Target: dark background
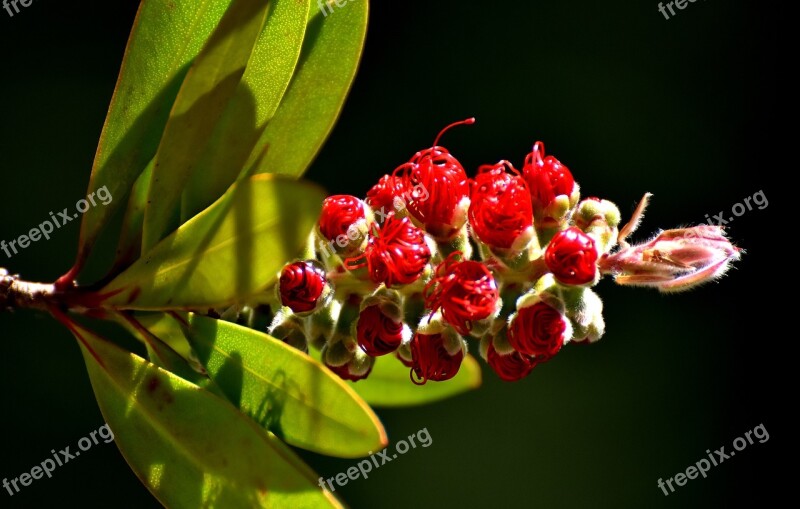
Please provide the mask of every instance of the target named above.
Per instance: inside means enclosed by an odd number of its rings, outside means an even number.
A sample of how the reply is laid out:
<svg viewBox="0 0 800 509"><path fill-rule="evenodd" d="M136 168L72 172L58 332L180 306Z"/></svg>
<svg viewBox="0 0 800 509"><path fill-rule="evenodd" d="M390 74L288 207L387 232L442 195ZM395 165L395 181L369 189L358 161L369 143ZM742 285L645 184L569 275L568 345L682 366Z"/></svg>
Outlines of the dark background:
<svg viewBox="0 0 800 509"><path fill-rule="evenodd" d="M430 144L438 130L451 121L475 115L479 123L450 132L443 141L469 169L506 157L518 164L537 138L572 170L585 194L613 199L627 218L644 190L656 195L638 239L660 228L700 222L763 189L770 206L735 219L728 231L748 253L725 279L687 294L663 296L654 291L616 287L608 280L597 287L605 302L607 335L594 346L571 346L519 384L504 384L484 366L484 388L429 407L378 412L395 441L427 427L434 445L417 449L339 490L351 507L719 507L766 503L785 487L778 475L793 440L778 409L796 402L779 366L797 336L789 301L771 295L774 283L790 276L791 248L780 246L784 235L768 226L785 218L779 193L787 145L779 127L785 116L785 67L796 64L779 53L789 36L777 26L782 6L699 0L666 21L653 1L588 2L526 1L471 2L440 0L427 2L373 2L370 29L362 67L340 121L307 176L336 193L362 194L382 175ZM12 239L85 195L92 160L137 4L134 0L104 3L38 1L11 19L1 10L0 239ZM69 333L44 315L0 313L0 386L4 387L0 431L0 476L13 478L102 425L79 350ZM99 445L13 497L0 490L0 506L156 507L113 445ZM30 280L53 280L71 265L77 238L76 222L9 260L0 252L0 264ZM656 484L691 465L763 422L771 440L753 445L666 498ZM320 475L331 477L356 463L302 453Z"/></svg>

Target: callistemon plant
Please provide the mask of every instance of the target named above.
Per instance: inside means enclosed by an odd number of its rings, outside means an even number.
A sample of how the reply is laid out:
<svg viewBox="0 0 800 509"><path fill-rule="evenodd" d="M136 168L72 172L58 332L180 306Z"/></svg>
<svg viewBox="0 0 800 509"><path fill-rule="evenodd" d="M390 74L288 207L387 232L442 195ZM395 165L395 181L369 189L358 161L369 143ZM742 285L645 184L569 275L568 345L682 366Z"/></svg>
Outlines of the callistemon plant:
<svg viewBox="0 0 800 509"><path fill-rule="evenodd" d="M683 291L721 276L741 254L719 227L706 225L663 231L647 242L631 246L626 240L639 224L651 195L646 194L628 222L620 228L621 214L614 202L592 196L581 200L579 187L568 167L544 151L544 143L535 142L520 172L509 160L479 167L471 179L455 156L438 143L444 132L455 125L475 123L473 118L447 126L432 145L380 179L363 200L349 195L330 196L323 202L321 216L308 244L309 259L285 265L276 290L281 307L270 328L272 334L307 352L310 344L320 349L322 361L340 377L354 382L369 377L376 358L389 355L409 368L411 382L445 381L455 377L470 347L475 348L502 380L514 381L527 377L538 364L552 360L568 342L594 343L605 333L602 300L592 288L606 275L621 285L651 286L663 292Z"/></svg>
<svg viewBox="0 0 800 509"><path fill-rule="evenodd" d="M339 501L289 446L342 458L362 458L384 450L390 438L371 406L402 407L429 403L479 387L482 377L477 352L503 381L520 380L541 363L552 360L568 342L594 343L605 333L601 299L592 289L604 275L623 285L651 286L666 292L682 291L722 275L741 254L718 227L702 226L664 231L640 245L626 242L644 212L647 196L622 228L619 208L609 200L581 197L571 171L536 141L518 169L507 160L468 171L439 140L379 179L363 198L347 195L326 196L316 185L301 180L335 123L356 73L366 33L369 3L363 0L320 11L309 1L219 0L142 1L131 35L95 158L86 195L73 217L66 208L57 215L64 223L80 217L81 228L76 260L53 284L33 283L0 268L0 310L29 308L52 315L76 338L100 409L120 451L143 484L167 508L342 507ZM45 242L60 224L52 218L1 246L8 256L36 241ZM120 237L113 258L102 260L93 249L102 232ZM89 259L108 270L99 280L85 281ZM100 321L111 321L119 327L98 327Z"/></svg>

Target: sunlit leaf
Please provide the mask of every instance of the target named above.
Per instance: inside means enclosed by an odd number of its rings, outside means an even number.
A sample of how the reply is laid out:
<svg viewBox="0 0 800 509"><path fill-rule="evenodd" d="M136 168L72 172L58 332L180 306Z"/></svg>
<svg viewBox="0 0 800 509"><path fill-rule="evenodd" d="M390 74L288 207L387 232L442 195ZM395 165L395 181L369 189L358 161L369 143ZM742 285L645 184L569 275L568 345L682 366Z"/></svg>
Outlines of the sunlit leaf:
<svg viewBox="0 0 800 509"><path fill-rule="evenodd" d="M267 20L242 78L202 155L197 162L197 167L183 194L182 219L188 219L217 199L241 173L251 152L267 150L263 145L255 146L267 123L273 116L288 86L298 61L305 31L311 0L272 0Z"/></svg>
<svg viewBox="0 0 800 509"><path fill-rule="evenodd" d="M152 313L137 312L129 315L128 323L134 321L157 338L184 359L190 359L196 356L183 330L178 322L176 322L176 318L169 313L158 312Z"/></svg>
<svg viewBox="0 0 800 509"><path fill-rule="evenodd" d="M123 309L157 310L174 309L201 309L225 305L252 295L273 283L283 264L300 253L317 218L324 195L321 190L309 184L269 175L257 175L234 185L218 201L186 223L118 276L99 292L105 306Z"/></svg>
<svg viewBox="0 0 800 509"><path fill-rule="evenodd" d="M105 187L115 199L106 206L90 208L83 214L77 260L66 280L77 276L100 232L117 209L125 204L124 199L136 179L155 154L171 108L189 66L232 0L204 0L164 2L159 0L143 0L133 26L114 93L105 122L95 158L87 195Z"/></svg>
<svg viewBox="0 0 800 509"><path fill-rule="evenodd" d="M340 379L307 355L263 333L224 321L195 315L186 315L186 322L158 319L152 322L151 331L170 344L179 344L186 337L211 378L231 401L267 429L276 433L289 444L327 455L343 457L359 457L381 449L386 445L386 436L382 425L370 408Z"/></svg>
<svg viewBox="0 0 800 509"><path fill-rule="evenodd" d="M228 399L225 395L208 376L204 369L197 360L187 340L183 337L159 335L159 331L165 328L160 324L171 323L173 319L167 313L145 313L121 312L115 314L116 320L145 345L150 362L194 384L204 388L222 397Z"/></svg>
<svg viewBox="0 0 800 509"><path fill-rule="evenodd" d="M64 319L79 341L92 385L102 413L114 434L114 440L133 470L155 497L164 505L171 508L222 507L229 508L278 507L339 507L338 503L317 485L317 476L275 437L265 433L226 401L172 374Z"/></svg>
<svg viewBox="0 0 800 509"><path fill-rule="evenodd" d="M269 147L262 161L258 166L257 172L271 172L294 176L304 173L319 150L336 122L356 73L366 34L369 3L365 0L350 1L332 15L325 16L320 9L312 9L300 59L295 75L275 115L268 125L250 158L250 162L255 162L264 147Z"/></svg>
<svg viewBox="0 0 800 509"><path fill-rule="evenodd" d="M146 254L167 234L173 230L173 220L179 209L181 196L187 182L195 171L202 149L210 139L214 129L237 88L264 25L269 3L263 0L236 0L231 5L195 60L186 76L173 106L155 157L144 220L142 238L142 255Z"/></svg>
<svg viewBox="0 0 800 509"><path fill-rule="evenodd" d="M142 228L152 172L155 161L153 158L134 184L130 194L123 219L122 228L115 258L112 268L112 274L116 273L125 268L139 258L141 250Z"/></svg>

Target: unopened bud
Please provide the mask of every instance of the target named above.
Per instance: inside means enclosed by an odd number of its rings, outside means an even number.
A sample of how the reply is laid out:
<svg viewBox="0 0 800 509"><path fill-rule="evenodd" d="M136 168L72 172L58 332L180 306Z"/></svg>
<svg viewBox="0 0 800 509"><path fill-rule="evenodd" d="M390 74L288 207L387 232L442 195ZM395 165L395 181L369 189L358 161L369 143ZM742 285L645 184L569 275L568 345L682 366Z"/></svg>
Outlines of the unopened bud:
<svg viewBox="0 0 800 509"><path fill-rule="evenodd" d="M573 341L580 342L587 340L591 342L597 341L603 333L605 327L602 314L603 306L601 299L596 293L589 289L581 289L580 297L576 300L574 305L568 308L567 315L573 326Z"/></svg>
<svg viewBox="0 0 800 509"><path fill-rule="evenodd" d="M290 346L307 353L308 351L308 345L304 331L303 319L287 311L277 313L272 323L268 329L269 334L273 337L282 341Z"/></svg>
<svg viewBox="0 0 800 509"><path fill-rule="evenodd" d="M648 242L624 248L613 254L603 256L599 264L602 273L614 275L617 284L654 287L663 292L675 292L689 289L722 276L728 269L732 261L738 260L742 252L727 239L721 227L717 226L702 225L689 228L676 229L664 231Z"/></svg>
<svg viewBox="0 0 800 509"><path fill-rule="evenodd" d="M587 198L578 204L572 220L575 226L594 239L596 247L601 254L609 252L617 243L620 214L618 207L612 202L595 198Z"/></svg>

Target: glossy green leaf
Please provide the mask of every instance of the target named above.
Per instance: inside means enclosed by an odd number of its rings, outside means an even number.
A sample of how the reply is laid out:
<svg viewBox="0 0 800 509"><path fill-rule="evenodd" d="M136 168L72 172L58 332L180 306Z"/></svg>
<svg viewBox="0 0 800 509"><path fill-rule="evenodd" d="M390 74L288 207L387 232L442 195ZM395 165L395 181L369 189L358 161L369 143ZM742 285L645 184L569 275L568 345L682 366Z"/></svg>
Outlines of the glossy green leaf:
<svg viewBox="0 0 800 509"><path fill-rule="evenodd" d="M111 273L114 274L129 266L141 255L142 228L152 172L155 161L153 158L134 184L130 194L124 216L116 254Z"/></svg>
<svg viewBox="0 0 800 509"><path fill-rule="evenodd" d="M151 334L157 338L184 359L190 359L197 358L180 324L172 314L160 312L152 313L137 312L132 315L133 319Z"/></svg>
<svg viewBox="0 0 800 509"><path fill-rule="evenodd" d="M117 209L124 204L125 197L136 179L155 154L171 108L189 66L232 0L186 0L167 2L159 0L142 0L134 23L95 157L87 195L106 187L115 200L105 206L91 207L83 214L77 260L67 279L77 276L100 232Z"/></svg>
<svg viewBox="0 0 800 509"><path fill-rule="evenodd" d="M148 253L160 240L175 228L174 219L179 209L181 195L189 178L194 174L202 149L209 141L216 125L236 91L265 22L269 2L262 0L235 0L227 11L195 60L186 76L173 106L156 154L145 213L142 238L142 254Z"/></svg>
<svg viewBox="0 0 800 509"><path fill-rule="evenodd" d="M79 341L93 388L103 415L114 434L115 442L133 470L155 497L167 508L221 507L230 508L277 507L340 507L327 491L318 488L316 475L277 438L267 434L223 399L118 347L73 323L65 321Z"/></svg>
<svg viewBox="0 0 800 509"><path fill-rule="evenodd" d="M405 407L430 403L451 397L477 388L481 385L482 379L480 364L469 354L464 360L456 376L449 380L441 382L429 382L421 386L416 385L410 381L410 369L392 356L385 356L377 359L372 371L367 379L351 383L356 392L360 395L371 405L383 407Z"/></svg>
<svg viewBox="0 0 800 509"><path fill-rule="evenodd" d="M311 0L272 0L267 20L242 78L202 155L197 162L197 167L184 192L182 206L182 219L188 219L217 199L240 175L251 152L266 150L263 145L256 145L268 121L272 118L282 99L295 70L302 46Z"/></svg>
<svg viewBox="0 0 800 509"><path fill-rule="evenodd" d="M145 345L150 362L186 380L226 399L225 395L208 376L205 370L196 358L186 338L170 338L169 342L165 337L159 336L157 331L164 328L160 324L171 323L173 319L167 313L145 313L121 312L114 315L116 320Z"/></svg>
<svg viewBox="0 0 800 509"><path fill-rule="evenodd" d="M368 13L368 0L350 1L327 16L319 9L312 9L300 59L295 75L275 115L269 123L250 159L251 164L257 160L263 147L269 148L258 168L257 172L271 172L294 176L302 175L315 157L337 120L356 73L361 55L366 33Z"/></svg>
<svg viewBox="0 0 800 509"><path fill-rule="evenodd" d="M325 194L318 188L309 184L269 175L257 175L234 185L218 201L183 225L104 287L99 293L104 305L120 309L160 310L177 309L203 309L222 306L250 296L272 284L284 263L300 254L316 221Z"/></svg>
<svg viewBox="0 0 800 509"><path fill-rule="evenodd" d="M309 356L263 333L228 322L191 314L187 315L186 322L157 319L148 324L154 334L171 344L178 344L186 337L211 378L233 403L268 430L272 431L292 445L323 454L341 457L359 457L384 448L387 442L384 429L372 410L339 378Z"/></svg>

